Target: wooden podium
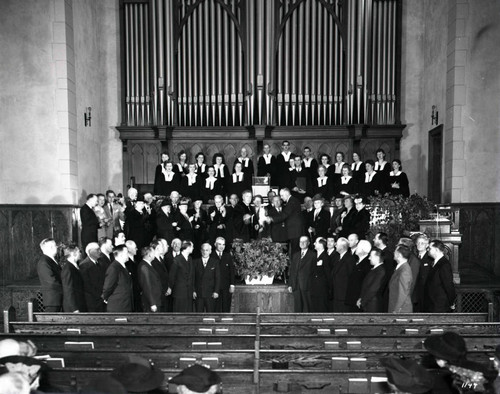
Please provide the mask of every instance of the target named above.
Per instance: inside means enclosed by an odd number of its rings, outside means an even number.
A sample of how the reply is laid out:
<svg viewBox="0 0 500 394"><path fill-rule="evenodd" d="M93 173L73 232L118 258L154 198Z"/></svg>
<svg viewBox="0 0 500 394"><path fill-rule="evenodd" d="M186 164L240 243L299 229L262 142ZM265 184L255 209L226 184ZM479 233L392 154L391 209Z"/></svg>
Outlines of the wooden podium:
<svg viewBox="0 0 500 394"><path fill-rule="evenodd" d="M274 284L272 285L236 285L232 300L231 313L255 313L256 307L260 307L260 313L294 313L293 296L288 290L288 286L284 284Z"/></svg>

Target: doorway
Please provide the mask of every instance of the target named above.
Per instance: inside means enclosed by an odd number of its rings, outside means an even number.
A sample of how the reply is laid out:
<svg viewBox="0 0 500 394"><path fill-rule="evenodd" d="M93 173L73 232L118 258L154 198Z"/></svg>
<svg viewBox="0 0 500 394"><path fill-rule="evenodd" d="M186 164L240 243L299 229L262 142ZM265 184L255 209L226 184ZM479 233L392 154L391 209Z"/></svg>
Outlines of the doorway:
<svg viewBox="0 0 500 394"><path fill-rule="evenodd" d="M429 131L428 174L428 198L436 204L440 204L442 201L442 172L443 164L443 126L442 124Z"/></svg>

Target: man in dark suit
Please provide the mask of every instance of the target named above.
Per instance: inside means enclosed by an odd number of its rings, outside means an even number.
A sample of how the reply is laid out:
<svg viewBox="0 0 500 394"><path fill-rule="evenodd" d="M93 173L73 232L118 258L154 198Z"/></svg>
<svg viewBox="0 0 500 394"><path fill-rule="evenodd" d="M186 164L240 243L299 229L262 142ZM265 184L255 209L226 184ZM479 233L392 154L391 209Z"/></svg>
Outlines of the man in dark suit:
<svg viewBox="0 0 500 394"><path fill-rule="evenodd" d="M228 209L224 205L224 198L220 195L216 195L214 198L214 205L209 207L208 212L209 236L209 242L214 243L217 237L226 237L229 232L228 226L234 223L229 221ZM231 240L232 243L232 237Z"/></svg>
<svg viewBox="0 0 500 394"><path fill-rule="evenodd" d="M98 240L100 241L98 242L101 255L98 258L99 263L103 263L104 272L105 274L105 272L111 263L113 259L113 253L112 255L113 247L113 242L111 238L104 237Z"/></svg>
<svg viewBox="0 0 500 394"><path fill-rule="evenodd" d="M330 212L324 209L324 202L323 197L317 196L313 199L314 209L311 214L310 228L309 226L308 231L311 235L311 239L317 239L318 237L327 238L328 236L328 231L330 224Z"/></svg>
<svg viewBox="0 0 500 394"><path fill-rule="evenodd" d="M220 266L219 262L216 258L211 256L212 248L210 244L204 243L201 247L201 257L196 259L193 261L195 273L195 293L194 295L196 308L196 312L215 312L215 306L216 300L219 296L218 292L220 291Z"/></svg>
<svg viewBox="0 0 500 394"><path fill-rule="evenodd" d="M169 248L164 255L164 259L163 260L169 274L170 274L175 257L176 257L180 254L180 250L182 245L182 241L178 238L174 238L171 243ZM166 307L164 308L166 312L173 312L173 299L172 295L167 294L166 299Z"/></svg>
<svg viewBox="0 0 500 394"><path fill-rule="evenodd" d="M82 226L81 233L81 239L82 247L85 251L86 246L91 242L97 242L97 231L99 227L99 221L93 209L97 206L98 200L97 196L94 194L89 194L87 197L86 203L81 207L80 212L80 217Z"/></svg>
<svg viewBox="0 0 500 394"><path fill-rule="evenodd" d="M194 271L191 256L193 249L193 243L189 241L183 241L181 248L181 253L174 258L174 262L169 273L169 288L166 294L172 294L173 298L173 312L180 312L184 313L189 312L193 312L194 282Z"/></svg>
<svg viewBox="0 0 500 394"><path fill-rule="evenodd" d="M231 311L232 294L234 293L235 275L235 270L232 255L228 252L225 251L226 241L221 236L215 240L215 250L211 255L218 261L220 270L220 278L219 297L216 302L216 308L217 312L227 313Z"/></svg>
<svg viewBox="0 0 500 394"><path fill-rule="evenodd" d="M125 265L129 258L127 247L124 245L118 245L114 251L114 261L107 270L106 273L102 296L105 304L107 312L116 312L120 313L133 311L133 305L132 282L130 275Z"/></svg>
<svg viewBox="0 0 500 394"><path fill-rule="evenodd" d="M105 306L102 299L102 295L106 272L111 263L108 264L109 258L101 253L100 254L99 245L93 242L88 244L85 251L87 256L80 264L80 271L83 281L84 294L88 313L89 312L105 312Z"/></svg>
<svg viewBox="0 0 500 394"><path fill-rule="evenodd" d="M369 254L371 250L371 243L365 240L360 240L356 249L356 254L359 260L358 261L353 268L347 282L347 287L345 303L350 309L351 312L359 312L361 311L357 305L357 302L360 297L362 284L365 277L371 269L369 258Z"/></svg>
<svg viewBox="0 0 500 394"><path fill-rule="evenodd" d="M383 293L386 282L386 277L384 263L382 253L379 249L373 249L370 253L370 263L372 267L364 279L361 288L360 298L359 299L357 305L363 312L374 313L380 313L384 312L384 306Z"/></svg>
<svg viewBox="0 0 500 394"><path fill-rule="evenodd" d="M128 240L125 242L128 252L128 261L124 264L129 273L132 281L133 297L133 312L142 312L141 288L140 287L138 277L138 264L141 262L140 255L138 257L138 248L136 244L133 240Z"/></svg>
<svg viewBox="0 0 500 394"><path fill-rule="evenodd" d="M299 242L300 251L293 253L290 261L289 282L288 290L293 294L294 302L294 312L299 313L303 312L307 314L310 310L310 297L309 288L312 265L315 263L316 254L309 249L309 240L307 236L301 236Z"/></svg>
<svg viewBox="0 0 500 394"><path fill-rule="evenodd" d="M451 265L445 256L446 246L439 240L432 240L429 246L429 254L433 260L433 265L428 274L424 289L424 312L437 313L445 313L455 309L455 303L456 293L453 281L453 277Z"/></svg>
<svg viewBox="0 0 500 394"><path fill-rule="evenodd" d="M272 206L268 207L268 215L272 220L270 227L271 238L274 242L278 242L283 243L287 242L287 233L286 224L283 220L281 223L276 223L274 220L281 215L282 209L282 199L278 196L274 196L272 200Z"/></svg>
<svg viewBox="0 0 500 394"><path fill-rule="evenodd" d="M149 244L153 250L154 256L149 265L155 270L161 286L160 293L161 293L160 302L157 306L158 311L163 312L167 312L167 298L166 294L168 290L169 284L169 275L167 267L164 261L164 256L168 249L168 246L164 240L158 239ZM142 283L140 283L141 288L143 293L143 307L144 305L144 287ZM143 311L148 311L147 309Z"/></svg>
<svg viewBox="0 0 500 394"><path fill-rule="evenodd" d="M47 238L41 241L40 246L43 254L39 259L37 263L37 272L40 282L45 310L47 312L61 312L63 293L61 275L61 267L55 259L58 251L56 241L51 238Z"/></svg>
<svg viewBox="0 0 500 394"><path fill-rule="evenodd" d="M387 312L387 310L389 299L389 292L388 285L396 266L393 253L387 246L389 240L388 235L384 232L378 232L373 239L374 247L378 248L381 252L381 256L383 260L383 264L385 268L385 280L383 292L383 300L384 310L381 312Z"/></svg>
<svg viewBox="0 0 500 394"><path fill-rule="evenodd" d="M155 260L155 250L151 245L143 248L141 252L142 256L142 260L138 267L138 277L141 290L142 308L144 312L157 312L161 311L163 302L163 294L162 290L163 286L159 276L152 264L153 260Z"/></svg>
<svg viewBox="0 0 500 394"><path fill-rule="evenodd" d="M242 226L239 230L235 228L234 238L242 239L244 243L245 242L250 242L251 239L256 239L255 235L254 230L252 223L253 218L255 213L254 208L251 204L252 202L252 192L248 190L244 190L242 194L242 200L239 205L243 214L243 221Z"/></svg>
<svg viewBox="0 0 500 394"><path fill-rule="evenodd" d="M359 239L366 239L366 236L370 229L370 214L365 206L365 199L362 197L357 197L354 199L355 207L356 211L357 211L353 221L354 233L358 234Z"/></svg>
<svg viewBox="0 0 500 394"><path fill-rule="evenodd" d="M339 255L339 258L333 262L332 272L333 280L333 312L348 312L349 308L346 304L346 297L348 285L348 281L352 271L356 263L356 259L352 255L349 249L348 240L342 237L337 240L336 246L336 250Z"/></svg>
<svg viewBox="0 0 500 394"><path fill-rule="evenodd" d="M299 239L303 234L303 222L300 202L295 197L291 196L290 190L286 188L280 189L280 196L284 203L284 208L280 215L274 218L269 218L269 222L276 224L284 222L287 230L287 237L290 244L290 252L293 254L299 250Z"/></svg>
<svg viewBox="0 0 500 394"><path fill-rule="evenodd" d="M414 289L412 298L414 302L414 312L423 312L424 294L425 284L427 280L428 275L431 269L433 264L433 260L430 256L428 252L429 238L424 234L422 234L417 237L415 241L417 252L417 257L420 263L420 267Z"/></svg>
<svg viewBox="0 0 500 394"><path fill-rule="evenodd" d="M81 257L81 253L77 245L69 245L64 251L66 260L67 262L62 269L61 275L63 291L63 312L85 312L87 311L85 299L84 286L83 279L78 266L78 261Z"/></svg>

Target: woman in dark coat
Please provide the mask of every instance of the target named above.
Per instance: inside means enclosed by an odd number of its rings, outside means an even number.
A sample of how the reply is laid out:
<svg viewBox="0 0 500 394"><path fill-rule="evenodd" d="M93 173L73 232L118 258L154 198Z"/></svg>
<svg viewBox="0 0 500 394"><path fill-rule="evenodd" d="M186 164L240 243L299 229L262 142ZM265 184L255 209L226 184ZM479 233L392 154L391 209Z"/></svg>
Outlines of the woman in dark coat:
<svg viewBox="0 0 500 394"><path fill-rule="evenodd" d="M171 203L167 198L162 201L160 210L156 213L156 221L157 237L165 239L169 245L175 237L172 225Z"/></svg>
<svg viewBox="0 0 500 394"><path fill-rule="evenodd" d="M314 244L317 256L314 260L314 264L311 268L310 279L310 298L311 304L310 311L311 313L324 312L329 312L329 301L331 297L331 266L330 268L331 260L326 251L326 247L327 243L325 239L321 237L318 237Z"/></svg>

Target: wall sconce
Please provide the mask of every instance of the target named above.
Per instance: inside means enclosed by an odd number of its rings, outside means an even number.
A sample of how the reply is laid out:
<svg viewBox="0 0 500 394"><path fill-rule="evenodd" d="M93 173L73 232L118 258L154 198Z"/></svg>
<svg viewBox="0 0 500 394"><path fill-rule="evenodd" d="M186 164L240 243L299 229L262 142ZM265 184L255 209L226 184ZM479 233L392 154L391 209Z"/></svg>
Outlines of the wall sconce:
<svg viewBox="0 0 500 394"><path fill-rule="evenodd" d="M432 108L431 121L431 125L438 125L438 119L439 113L436 105L433 105Z"/></svg>
<svg viewBox="0 0 500 394"><path fill-rule="evenodd" d="M84 126L86 127L90 127L91 125L91 107L87 107L84 113Z"/></svg>

